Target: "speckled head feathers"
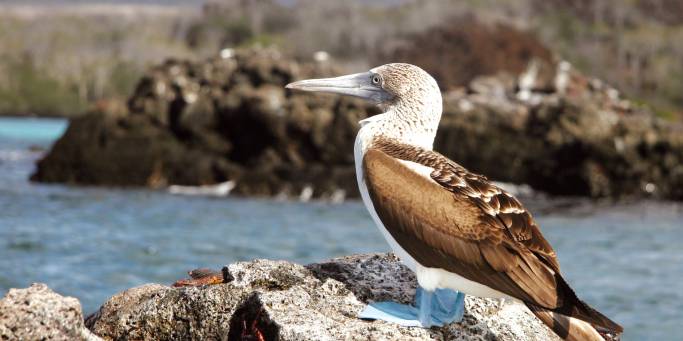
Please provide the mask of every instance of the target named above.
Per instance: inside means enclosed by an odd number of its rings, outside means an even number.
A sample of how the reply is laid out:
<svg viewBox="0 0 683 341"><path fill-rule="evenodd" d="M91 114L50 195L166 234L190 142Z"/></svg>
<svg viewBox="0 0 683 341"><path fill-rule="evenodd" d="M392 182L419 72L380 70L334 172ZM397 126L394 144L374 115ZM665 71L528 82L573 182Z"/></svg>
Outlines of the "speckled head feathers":
<svg viewBox="0 0 683 341"><path fill-rule="evenodd" d="M303 80L288 84L286 88L304 91L333 93L361 98L379 104L385 112L361 123L366 134L387 136L406 143L431 149L442 112L442 100L439 88L435 80L425 71L414 65L402 63L393 63L377 67L367 72L353 74L331 78Z"/></svg>
<svg viewBox="0 0 683 341"><path fill-rule="evenodd" d="M424 93L428 91L433 93L440 94L438 86L435 80L425 71L419 67L411 64L401 63L390 63L372 69L371 72L380 76L381 83L381 87L393 96L403 99L416 96Z"/></svg>

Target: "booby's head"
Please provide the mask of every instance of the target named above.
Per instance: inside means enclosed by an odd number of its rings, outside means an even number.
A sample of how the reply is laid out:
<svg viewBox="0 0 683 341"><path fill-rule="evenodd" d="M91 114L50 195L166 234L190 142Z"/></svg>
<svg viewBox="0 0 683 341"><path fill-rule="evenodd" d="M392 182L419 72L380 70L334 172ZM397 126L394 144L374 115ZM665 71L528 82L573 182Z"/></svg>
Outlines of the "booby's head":
<svg viewBox="0 0 683 341"><path fill-rule="evenodd" d="M426 148L431 149L442 111L442 100L439 88L435 80L425 71L414 65L402 63L391 63L374 68L367 72L353 74L332 78L304 80L288 84L285 88L307 91L339 94L361 98L379 105L385 109L385 113L373 117L369 120L376 129L378 134L394 138L406 143L418 145ZM360 123L369 122L364 120Z"/></svg>

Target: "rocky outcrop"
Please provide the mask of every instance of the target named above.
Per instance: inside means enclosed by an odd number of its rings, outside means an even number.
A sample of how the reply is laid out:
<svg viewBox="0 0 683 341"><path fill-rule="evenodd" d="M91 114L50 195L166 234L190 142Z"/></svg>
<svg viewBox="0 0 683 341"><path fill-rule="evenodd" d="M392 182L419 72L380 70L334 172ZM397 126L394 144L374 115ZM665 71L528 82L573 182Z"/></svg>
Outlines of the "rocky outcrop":
<svg viewBox="0 0 683 341"><path fill-rule="evenodd" d="M466 297L466 312L462 321L440 328L427 329L404 327L381 321L364 321L355 317L368 301L391 300L407 303L411 302L416 286L414 274L389 254L351 256L305 266L282 261L259 260L230 264L224 271L224 283L201 286L171 287L154 283L129 289L112 297L84 322L79 302L73 298L60 296L42 284L36 284L27 289L12 289L0 302L0 338L10 340L241 340L530 340L560 340L557 336L538 320L520 303Z"/></svg>
<svg viewBox="0 0 683 341"><path fill-rule="evenodd" d="M93 332L107 340L169 340L174 339L215 340L219 339L240 340L442 340L557 340L558 338L522 305L468 297L466 301L466 314L462 322L439 328L426 329L402 327L381 321L364 321L355 317L368 300L395 300L410 303L416 284L413 274L390 255L358 255L305 266L282 261L257 260L229 265L228 269L234 279L228 283L199 287L186 287L176 288L152 284L130 289L112 297L86 323Z"/></svg>
<svg viewBox="0 0 683 341"><path fill-rule="evenodd" d="M356 194L351 141L358 126L356 122L374 110L359 102L343 98L296 95L285 92L284 86L295 79L338 74L332 66L319 63L300 64L283 58L276 50L224 51L223 58L200 63L169 61L153 70L142 79L128 104L129 112L103 110L72 120L67 131L44 159L39 162L37 171L31 178L36 181L102 185L162 187L169 184L202 185L236 180L235 193L246 195L299 195L305 188L314 188L314 196Z"/></svg>
<svg viewBox="0 0 683 341"><path fill-rule="evenodd" d="M34 284L30 287L25 289L10 289L6 296L0 300L0 340L86 340L91 341L102 340L85 328L80 304L77 299L70 297L64 297L52 291L44 284Z"/></svg>
<svg viewBox="0 0 683 341"><path fill-rule="evenodd" d="M286 83L303 78L336 75L343 73L326 63L296 63L271 50L224 51L223 58L200 63L170 61L153 70L143 78L128 104L128 111L104 110L72 120L69 129L38 166L32 180L83 184L163 187L170 184L203 185L235 180L234 192L243 195L297 195L311 193L315 197L357 196L353 164L353 140L360 120L378 110L354 100L334 96L291 93L283 88ZM573 70L569 64L537 59L520 75L504 73L474 78L467 87L444 93L444 115L434 148L470 169L500 181L529 184L536 189L555 194L597 197L651 196L683 201L683 129L663 122L646 109L620 98L617 90Z"/></svg>
<svg viewBox="0 0 683 341"><path fill-rule="evenodd" d="M651 196L683 201L683 126L670 124L659 119L646 109L620 97L619 92L598 80L587 77L576 71L565 61L555 65L533 61L527 70L517 77L503 75L476 78L465 91L454 91L446 95L445 114L442 120L441 132L437 136L436 149L476 172L480 172L496 180L526 184L552 194L598 197Z"/></svg>

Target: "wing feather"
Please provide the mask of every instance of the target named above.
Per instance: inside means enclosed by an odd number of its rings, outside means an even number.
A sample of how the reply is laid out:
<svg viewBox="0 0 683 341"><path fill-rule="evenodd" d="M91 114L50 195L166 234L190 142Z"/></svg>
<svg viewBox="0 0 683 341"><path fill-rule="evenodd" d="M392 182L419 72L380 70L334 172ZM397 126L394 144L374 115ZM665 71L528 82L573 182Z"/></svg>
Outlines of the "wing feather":
<svg viewBox="0 0 683 341"><path fill-rule="evenodd" d="M556 308L558 303L553 270L535 257L522 245L510 237L506 228L499 220L485 212L468 195L445 190L442 185L416 173L396 159L377 149L369 149L364 156L364 174L370 195L378 215L392 236L422 265L445 269L509 295L546 308ZM495 189L486 193L494 193Z"/></svg>
<svg viewBox="0 0 683 341"><path fill-rule="evenodd" d="M584 320L599 327L621 334L623 328L581 301L560 275L560 269L555 252L542 235L532 216L515 197L489 182L485 177L474 174L438 153L380 138L375 140L364 156L363 165L365 179L371 199L383 224L400 245L423 266L442 268L526 302L536 312L546 309ZM415 172L398 160L414 162L433 169L429 179Z"/></svg>

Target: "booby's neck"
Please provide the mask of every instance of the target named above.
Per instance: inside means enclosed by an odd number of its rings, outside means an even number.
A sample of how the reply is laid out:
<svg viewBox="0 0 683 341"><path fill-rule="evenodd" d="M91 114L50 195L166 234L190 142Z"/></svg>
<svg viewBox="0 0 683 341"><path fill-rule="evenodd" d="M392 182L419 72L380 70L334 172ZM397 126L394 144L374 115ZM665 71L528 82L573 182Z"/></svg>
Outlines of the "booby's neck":
<svg viewBox="0 0 683 341"><path fill-rule="evenodd" d="M367 138L382 137L390 138L402 143L421 147L431 151L442 113L442 98L438 88L434 83L434 87L426 87L415 90L412 96L401 99L397 99L385 107L388 109L383 113L369 118L360 122L362 127L361 133Z"/></svg>

